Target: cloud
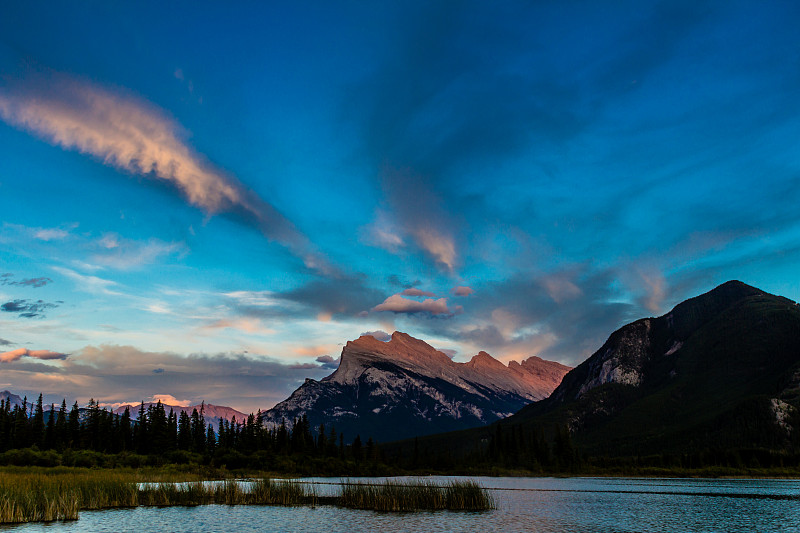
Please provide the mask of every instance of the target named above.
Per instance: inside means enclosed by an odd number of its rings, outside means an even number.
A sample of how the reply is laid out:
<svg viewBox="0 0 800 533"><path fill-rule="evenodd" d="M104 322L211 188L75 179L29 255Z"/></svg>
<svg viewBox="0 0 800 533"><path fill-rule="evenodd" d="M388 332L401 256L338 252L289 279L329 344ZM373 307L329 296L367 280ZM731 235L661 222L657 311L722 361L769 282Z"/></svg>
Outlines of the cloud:
<svg viewBox="0 0 800 533"><path fill-rule="evenodd" d="M26 348L20 348L9 352L0 353L0 362L5 363L16 361L24 357L28 357L41 360L63 360L67 358L69 354L60 353L47 350L30 350Z"/></svg>
<svg viewBox="0 0 800 533"><path fill-rule="evenodd" d="M173 396L169 394L155 394L148 399L145 399L145 402L152 402L156 403L160 401L162 404L167 405L183 407L187 407L193 404L190 400L179 400Z"/></svg>
<svg viewBox="0 0 800 533"><path fill-rule="evenodd" d="M435 296L435 293L427 291L423 291L419 289L415 288L409 288L404 290L399 294L406 296L418 297Z"/></svg>
<svg viewBox="0 0 800 533"><path fill-rule="evenodd" d="M431 315L453 315L458 309L451 311L447 306L447 298L435 299L429 298L422 301L418 301L404 298L398 293L389 297L382 303L372 308L372 311L389 311L395 313L427 313Z"/></svg>
<svg viewBox="0 0 800 533"><path fill-rule="evenodd" d="M57 308L60 303L52 303L41 300L33 301L25 299L18 299L1 304L0 306L0 311L12 313L19 313L19 317L26 318L43 317L46 310Z"/></svg>
<svg viewBox="0 0 800 533"><path fill-rule="evenodd" d="M18 362L3 369L3 378L22 390L40 391L59 397L73 398L84 404L91 397L104 403L134 402L166 394L180 399L189 398L194 405L204 400L208 403L230 406L246 413L271 407L276 403L285 399L308 377L320 379L330 372L318 364L294 366L269 357L231 353L181 355L169 352L148 352L129 346L101 345L85 347L72 353L68 359L47 365Z"/></svg>
<svg viewBox="0 0 800 533"><path fill-rule="evenodd" d="M368 331L360 334L360 336L371 336L378 340L383 342L387 342L391 340L391 335L383 330L377 330L375 331Z"/></svg>
<svg viewBox="0 0 800 533"><path fill-rule="evenodd" d="M451 359L453 359L458 352L456 351L458 350L450 349L438 349L438 350L446 355Z"/></svg>
<svg viewBox="0 0 800 533"><path fill-rule="evenodd" d="M281 300L288 301L307 306L310 310L309 314L316 317L321 312L329 313L333 316L356 316L360 313L369 309L375 301L381 299L384 293L368 286L366 276L359 274L348 276L344 276L334 279L325 279L312 281L303 286L280 293L275 293L274 297Z"/></svg>
<svg viewBox="0 0 800 533"><path fill-rule="evenodd" d="M35 288L40 288L52 282L52 279L45 277L30 278L17 281L11 281L12 274L7 273L0 276L0 285L4 285L21 286Z"/></svg>
<svg viewBox="0 0 800 533"><path fill-rule="evenodd" d="M451 292L456 296L462 297L466 297L472 295L475 291L471 288L467 286L458 286L453 288Z"/></svg>
<svg viewBox="0 0 800 533"><path fill-rule="evenodd" d="M340 357L335 359L329 355L323 355L316 358L317 362L321 363L323 368L334 370L337 369L340 361Z"/></svg>
<svg viewBox="0 0 800 533"><path fill-rule="evenodd" d="M53 270L74 281L79 288L84 291L89 293L110 295L119 297L120 293L109 288L116 286L116 282L91 275L85 275L64 267L53 267Z"/></svg>
<svg viewBox="0 0 800 533"><path fill-rule="evenodd" d="M6 340L7 339L0 338L0 346L9 346L15 344L10 341Z"/></svg>
<svg viewBox="0 0 800 533"><path fill-rule="evenodd" d="M643 303L646 308L654 313L662 312L662 306L667 293L666 279L659 273L652 275L643 275L643 281L645 282L647 290L647 296Z"/></svg>
<svg viewBox="0 0 800 533"><path fill-rule="evenodd" d="M63 240L70 236L69 231L59 228L40 228L35 230L34 234L34 238L44 241ZM2 105L2 95L0 95L0 105ZM0 107L0 114L2 111Z"/></svg>
<svg viewBox="0 0 800 533"><path fill-rule="evenodd" d="M169 183L179 190L189 203L210 214L229 213L256 227L268 238L278 241L304 260L307 267L325 273L336 272L325 259L312 249L309 240L271 205L246 189L235 179L205 160L184 142L185 133L170 117L150 103L119 91L114 92L92 83L52 72L25 77L14 86L0 92L0 118L10 124L30 132L58 146L92 156L107 165L126 172ZM42 231L41 239L65 238L63 231Z"/></svg>
<svg viewBox="0 0 800 533"><path fill-rule="evenodd" d="M555 275L544 277L541 282L550 298L556 303L560 303L580 297L582 293L581 289L572 281L568 279L569 273L566 272Z"/></svg>
<svg viewBox="0 0 800 533"><path fill-rule="evenodd" d="M447 235L436 229L429 227L418 228L414 231L418 244L434 259L436 263L445 267L448 271L452 272L455 266L456 260L456 253L455 244L452 236Z"/></svg>
<svg viewBox="0 0 800 533"><path fill-rule="evenodd" d="M182 255L186 254L188 250L185 244L180 242L166 242L153 238L144 242L140 242L122 238L115 234L106 234L93 244L99 250L92 255L92 261L100 265L121 270L129 270L153 263L162 256L177 254Z"/></svg>

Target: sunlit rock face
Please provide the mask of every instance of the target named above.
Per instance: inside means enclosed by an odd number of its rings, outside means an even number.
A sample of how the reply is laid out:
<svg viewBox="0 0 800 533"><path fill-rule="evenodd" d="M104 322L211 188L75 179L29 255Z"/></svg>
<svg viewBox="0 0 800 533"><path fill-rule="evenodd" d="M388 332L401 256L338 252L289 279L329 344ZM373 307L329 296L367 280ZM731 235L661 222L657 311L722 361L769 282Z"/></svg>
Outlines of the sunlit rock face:
<svg viewBox="0 0 800 533"><path fill-rule="evenodd" d="M528 403L548 397L570 367L535 357L507 366L482 351L466 363L453 362L448 356L422 341L400 332L395 332L387 343L366 335L347 343L342 351L340 365L335 372L320 381L308 380L287 399L264 414L266 424L279 425L283 419L289 426L294 418L306 415L315 429L324 423L328 430L333 426L349 440L358 435L386 441L483 425L512 414Z"/></svg>

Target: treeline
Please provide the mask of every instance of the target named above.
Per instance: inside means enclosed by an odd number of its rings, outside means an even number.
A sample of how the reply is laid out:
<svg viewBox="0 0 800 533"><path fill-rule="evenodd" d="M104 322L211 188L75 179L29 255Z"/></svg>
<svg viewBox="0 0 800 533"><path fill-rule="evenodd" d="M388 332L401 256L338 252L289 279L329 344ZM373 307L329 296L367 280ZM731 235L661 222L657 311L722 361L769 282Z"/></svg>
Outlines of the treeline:
<svg viewBox="0 0 800 533"><path fill-rule="evenodd" d="M454 451L453 449L429 448L424 439L413 439L413 451L409 453L409 442L404 443L402 450L392 445L396 463L409 470L426 469L441 471L456 471L464 469L475 469L479 471L491 471L495 469L518 470L536 473L578 473L584 466L584 458L573 444L568 430L564 427L554 427L550 434L546 435L542 428L531 429L517 424L511 425L496 424L492 433L481 439L471 450Z"/></svg>
<svg viewBox="0 0 800 533"><path fill-rule="evenodd" d="M75 403L69 410L64 400L59 409L52 405L45 409L41 394L35 404L29 404L26 398L20 406L0 399L0 453L20 449L51 450L57 452L84 450L106 454L130 453L145 456L157 455L165 462L192 462L237 468L275 468L285 471L305 457L329 460L376 463L379 457L378 447L370 437L364 444L358 434L350 443L332 427L328 429L323 425L312 429L306 417L294 420L288 425L284 422L275 429L263 426L261 413L251 414L244 420L221 420L218 428L205 422L203 405L188 415L184 410L176 414L171 408L168 413L160 402L147 406L140 404L137 417L133 417L128 407L120 416L102 407L92 399L84 410ZM280 459L298 458L294 463Z"/></svg>

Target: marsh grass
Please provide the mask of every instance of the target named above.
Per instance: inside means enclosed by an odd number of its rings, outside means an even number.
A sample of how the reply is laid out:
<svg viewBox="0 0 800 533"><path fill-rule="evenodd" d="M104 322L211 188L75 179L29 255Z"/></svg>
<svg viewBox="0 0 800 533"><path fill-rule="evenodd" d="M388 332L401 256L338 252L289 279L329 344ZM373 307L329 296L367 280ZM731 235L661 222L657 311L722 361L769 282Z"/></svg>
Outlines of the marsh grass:
<svg viewBox="0 0 800 533"><path fill-rule="evenodd" d="M444 485L439 485L432 482L400 483L387 481L381 484L344 484L338 504L344 507L358 509L367 509L379 511L398 512L422 510L487 510L495 508L495 503L489 492L474 481L453 481Z"/></svg>
<svg viewBox="0 0 800 533"><path fill-rule="evenodd" d="M32 473L8 472L0 473L0 524L78 519L79 511L142 506L193 506L211 504L234 505L317 505L322 503L350 508L382 511L449 510L482 510L494 508L494 502L488 492L477 483L469 481L455 481L443 486L428 482L418 482L407 484L387 481L381 484L344 484L339 495L319 497L314 485L285 480L260 479L248 482L230 480L214 483L199 481L143 480L143 475L137 472L52 470Z"/></svg>

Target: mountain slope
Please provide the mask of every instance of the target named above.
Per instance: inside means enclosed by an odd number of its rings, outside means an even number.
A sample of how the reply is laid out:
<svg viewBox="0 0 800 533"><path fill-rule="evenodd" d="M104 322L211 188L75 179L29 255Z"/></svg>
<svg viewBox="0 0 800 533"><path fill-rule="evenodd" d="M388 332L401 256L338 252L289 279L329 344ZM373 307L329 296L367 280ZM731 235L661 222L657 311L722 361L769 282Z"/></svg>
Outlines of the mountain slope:
<svg viewBox="0 0 800 533"><path fill-rule="evenodd" d="M555 427L567 427L578 449L590 455L639 456L658 454L698 454L708 450L729 450L755 448L790 451L800 449L800 307L788 299L769 294L737 281L730 281L705 294L684 302L662 317L642 319L616 330L598 351L566 375L550 397L526 407L498 424L553 434ZM495 427L479 431L430 437L425 443L434 450L474 447L478 441L488 442Z"/></svg>
<svg viewBox="0 0 800 533"><path fill-rule="evenodd" d="M306 414L312 427L316 428L323 423L328 427L332 425L349 440L358 434L382 441L482 425L510 415L531 401L544 398L552 391L569 368L557 363L531 358L522 363L506 366L482 351L466 363L456 363L444 354L422 341L396 331L389 342L380 341L371 336L363 336L347 343L342 351L340 365L334 373L319 381L309 379L286 400L264 414L265 423L275 425Z"/></svg>

